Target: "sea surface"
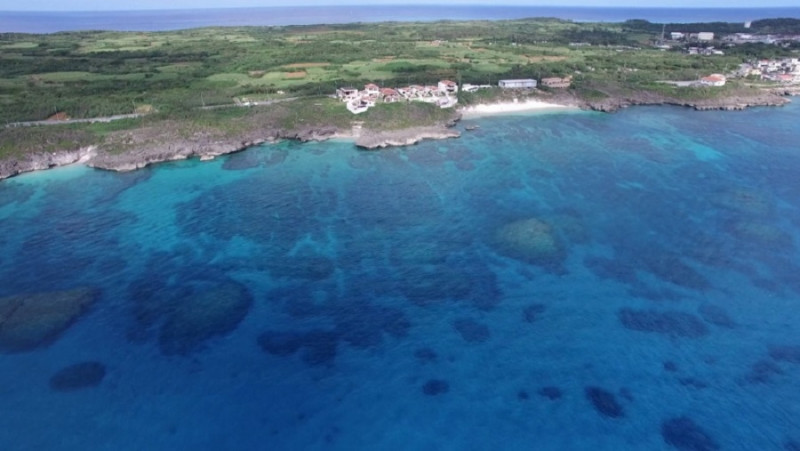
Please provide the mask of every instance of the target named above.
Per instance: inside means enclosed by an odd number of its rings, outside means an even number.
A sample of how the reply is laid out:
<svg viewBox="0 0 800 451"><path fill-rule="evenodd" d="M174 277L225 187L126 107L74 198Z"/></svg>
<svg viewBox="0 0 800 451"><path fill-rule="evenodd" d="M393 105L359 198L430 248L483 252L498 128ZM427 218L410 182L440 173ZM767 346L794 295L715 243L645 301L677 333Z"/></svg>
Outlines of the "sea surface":
<svg viewBox="0 0 800 451"><path fill-rule="evenodd" d="M91 30L140 31L162 31L214 26L275 26L321 24L337 24L359 22L462 20L495 20L537 17L551 17L582 22L620 22L630 19L644 19L652 22L669 23L710 22L714 21L739 22L768 18L800 18L800 7L731 8L655 8L528 6L446 5L360 5L356 6L321 6L244 8L138 11L33 12L0 11L0 32L49 33L64 31Z"/></svg>
<svg viewBox="0 0 800 451"><path fill-rule="evenodd" d="M741 112L700 112L674 107L637 107L612 114L573 112L500 116L466 120L457 127L480 126L456 139L378 151L360 151L347 141L263 145L210 162L178 161L128 173L111 173L74 165L0 181L0 297L46 293L26 300L28 307L78 287L93 290L95 303L44 340L18 349L7 343L8 321L0 327L0 450L219 450L223 449L318 450L798 450L800 440L800 102L781 108L756 108ZM31 315L24 326L39 327L42 315Z"/></svg>

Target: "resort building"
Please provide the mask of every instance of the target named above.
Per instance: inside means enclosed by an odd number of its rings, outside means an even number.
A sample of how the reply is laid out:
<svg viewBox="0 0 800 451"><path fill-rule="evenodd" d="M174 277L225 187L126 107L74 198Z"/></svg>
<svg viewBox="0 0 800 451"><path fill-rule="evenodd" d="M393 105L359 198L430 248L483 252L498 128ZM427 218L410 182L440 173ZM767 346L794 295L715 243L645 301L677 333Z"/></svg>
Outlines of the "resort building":
<svg viewBox="0 0 800 451"><path fill-rule="evenodd" d="M558 77L548 77L542 79L542 84L549 88L566 88L570 87L572 78L571 76L562 78Z"/></svg>
<svg viewBox="0 0 800 451"><path fill-rule="evenodd" d="M352 100L358 97L359 93L357 89L350 87L343 87L337 89L336 93L336 97L341 100Z"/></svg>
<svg viewBox="0 0 800 451"><path fill-rule="evenodd" d="M443 80L438 83L438 90L443 93L447 94L458 93L458 86L455 82L448 80Z"/></svg>
<svg viewBox="0 0 800 451"><path fill-rule="evenodd" d="M701 78L700 83L707 86L724 86L726 82L726 76L719 74L712 74L708 76Z"/></svg>
<svg viewBox="0 0 800 451"><path fill-rule="evenodd" d="M508 79L504 80L499 80L499 87L504 89L525 88L529 89L536 88L537 84L537 81L533 79Z"/></svg>
<svg viewBox="0 0 800 451"><path fill-rule="evenodd" d="M379 86L375 84L371 83L365 85L365 91L367 95L378 95L380 90Z"/></svg>

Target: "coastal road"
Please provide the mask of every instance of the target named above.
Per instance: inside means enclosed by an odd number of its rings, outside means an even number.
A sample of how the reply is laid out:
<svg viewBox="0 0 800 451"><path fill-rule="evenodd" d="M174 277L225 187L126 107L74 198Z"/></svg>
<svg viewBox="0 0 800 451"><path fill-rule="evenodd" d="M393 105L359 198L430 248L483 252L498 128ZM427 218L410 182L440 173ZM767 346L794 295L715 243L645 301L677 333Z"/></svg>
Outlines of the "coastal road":
<svg viewBox="0 0 800 451"><path fill-rule="evenodd" d="M126 114L102 117L78 119L58 120L49 120L33 121L9 123L5 126L6 128L35 126L46 125L57 125L83 123L97 123L110 122L118 120L138 118L144 115L141 114L136 113L134 114Z"/></svg>

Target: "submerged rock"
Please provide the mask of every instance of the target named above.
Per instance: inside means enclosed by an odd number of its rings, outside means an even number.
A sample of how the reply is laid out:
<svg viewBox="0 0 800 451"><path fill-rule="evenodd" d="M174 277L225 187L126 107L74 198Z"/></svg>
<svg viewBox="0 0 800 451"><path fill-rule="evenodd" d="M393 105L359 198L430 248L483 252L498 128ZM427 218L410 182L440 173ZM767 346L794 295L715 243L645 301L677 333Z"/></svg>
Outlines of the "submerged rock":
<svg viewBox="0 0 800 451"><path fill-rule="evenodd" d="M698 312L703 319L708 323L727 328L732 328L736 326L736 324L724 309L718 306L710 304L705 304L699 307Z"/></svg>
<svg viewBox="0 0 800 451"><path fill-rule="evenodd" d="M490 332L488 326L468 318L463 318L454 321L453 326L459 333L464 340L469 343L481 343L487 341L490 337Z"/></svg>
<svg viewBox="0 0 800 451"><path fill-rule="evenodd" d="M191 295L183 298L178 301L162 327L159 338L159 342L162 352L166 354L185 354L194 350L205 341L213 336L224 335L234 330L247 314L252 304L252 297L244 286L232 282L228 282L211 288L203 292L199 292L202 288L198 287Z"/></svg>
<svg viewBox="0 0 800 451"><path fill-rule="evenodd" d="M449 390L449 385L447 381L436 379L431 379L424 384L422 389L425 394L429 396L435 396L441 394L447 393Z"/></svg>
<svg viewBox="0 0 800 451"><path fill-rule="evenodd" d="M614 394L606 390L599 387L590 386L585 388L585 396L592 404L595 409L603 416L613 418L624 417L624 411L622 406L617 401Z"/></svg>
<svg viewBox="0 0 800 451"><path fill-rule="evenodd" d="M662 423L661 433L665 442L675 448L682 451L711 451L719 449L719 445L701 428L692 420L687 417L684 416L667 420Z"/></svg>
<svg viewBox="0 0 800 451"><path fill-rule="evenodd" d="M256 341L265 352L279 356L289 356L299 352L304 362L310 365L320 365L332 363L337 354L339 338L336 332L321 330L313 330L300 332L290 332L268 331L261 334Z"/></svg>
<svg viewBox="0 0 800 451"><path fill-rule="evenodd" d="M106 367L102 363L94 361L88 361L71 365L64 368L55 373L50 379L49 384L51 388L56 391L69 391L98 386L102 381L106 374Z"/></svg>
<svg viewBox="0 0 800 451"><path fill-rule="evenodd" d="M750 383L769 383L773 375L780 375L784 372L778 364L770 360L762 359L751 365L750 370L745 377L745 380Z"/></svg>
<svg viewBox="0 0 800 451"><path fill-rule="evenodd" d="M677 311L636 310L627 308L619 309L618 316L620 321L625 328L638 331L649 332L681 337L698 338L708 333L708 327L697 317L688 313Z"/></svg>
<svg viewBox="0 0 800 451"><path fill-rule="evenodd" d="M553 386L546 386L539 389L537 393L541 396L551 400L555 400L560 399L563 395L562 391L560 388Z"/></svg>
<svg viewBox="0 0 800 451"><path fill-rule="evenodd" d="M553 270L561 270L566 256L565 248L553 229L548 223L535 218L530 218L512 222L501 227L495 232L495 242L500 252L510 257Z"/></svg>
<svg viewBox="0 0 800 451"><path fill-rule="evenodd" d="M769 347L769 355L772 359L796 364L800 364L800 346L792 345L775 345Z"/></svg>
<svg viewBox="0 0 800 451"><path fill-rule="evenodd" d="M536 303L538 304L533 304L523 309L523 317L526 322L531 323L535 322L538 319L539 315L545 311L546 307L544 304L540 304Z"/></svg>
<svg viewBox="0 0 800 451"><path fill-rule="evenodd" d="M9 296L0 299L0 350L6 352L19 352L31 350L51 343L93 304L97 296L97 291L90 289L83 288L74 290Z"/></svg>

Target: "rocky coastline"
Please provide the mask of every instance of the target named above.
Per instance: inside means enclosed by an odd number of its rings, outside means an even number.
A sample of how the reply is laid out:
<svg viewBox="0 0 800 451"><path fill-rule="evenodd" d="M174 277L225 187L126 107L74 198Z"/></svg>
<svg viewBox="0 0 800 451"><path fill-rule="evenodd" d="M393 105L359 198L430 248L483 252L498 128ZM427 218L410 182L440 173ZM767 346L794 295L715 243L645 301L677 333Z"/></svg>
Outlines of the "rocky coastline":
<svg viewBox="0 0 800 451"><path fill-rule="evenodd" d="M24 173L80 163L99 169L122 172L136 170L157 163L195 158L210 160L220 156L241 151L256 145L286 139L304 142L328 140L334 138L351 139L358 148L372 150L395 146L409 146L427 139L445 139L461 137L460 132L452 128L462 117L458 115L448 123L394 130L343 130L339 127L326 125L308 126L298 129L258 128L247 131L235 139L206 136L201 133L188 137L159 134L148 136L148 130L133 130L124 132L128 144L122 151L110 152L96 146L90 146L77 149L29 154L19 158L12 158L0 161L0 180ZM756 95L696 100L683 100L665 97L654 93L642 92L596 100L582 99L567 91L552 93L538 99L565 106L610 113L632 106L641 105L670 105L692 108L696 110L717 110L734 111L759 106L781 106L790 102L787 96L800 95L800 88L777 88L764 91Z"/></svg>

